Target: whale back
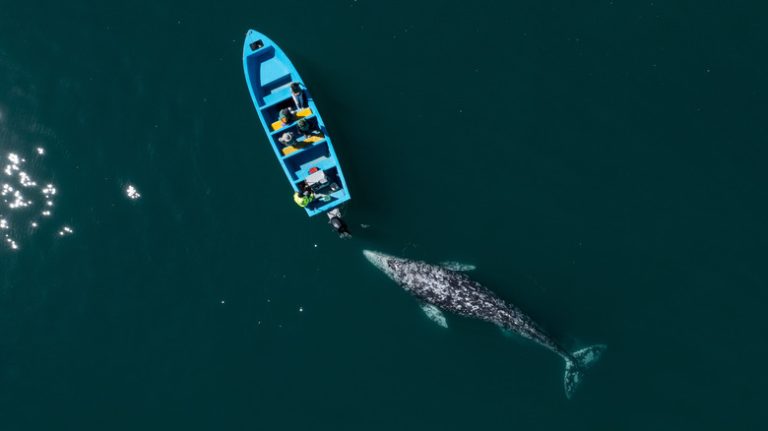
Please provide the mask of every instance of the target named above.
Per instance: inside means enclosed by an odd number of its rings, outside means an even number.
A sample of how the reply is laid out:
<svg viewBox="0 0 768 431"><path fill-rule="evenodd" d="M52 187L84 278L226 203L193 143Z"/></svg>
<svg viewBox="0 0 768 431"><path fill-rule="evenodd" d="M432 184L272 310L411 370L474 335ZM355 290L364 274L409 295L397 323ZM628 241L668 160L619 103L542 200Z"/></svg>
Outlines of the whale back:
<svg viewBox="0 0 768 431"><path fill-rule="evenodd" d="M417 261L405 261L398 264L394 271L396 279L402 287L423 302L432 304L444 310L453 312L457 314L500 323L510 314L510 306L499 298L489 290L463 273L451 270L444 267Z"/></svg>
<svg viewBox="0 0 768 431"><path fill-rule="evenodd" d="M402 287L424 303L431 304L444 311L493 323L505 330L511 331L546 347L564 357L568 357L568 353L564 350L531 318L517 307L504 301L487 288L468 277L465 273L453 271L441 266L432 265L422 262L401 260L392 266L394 277Z"/></svg>

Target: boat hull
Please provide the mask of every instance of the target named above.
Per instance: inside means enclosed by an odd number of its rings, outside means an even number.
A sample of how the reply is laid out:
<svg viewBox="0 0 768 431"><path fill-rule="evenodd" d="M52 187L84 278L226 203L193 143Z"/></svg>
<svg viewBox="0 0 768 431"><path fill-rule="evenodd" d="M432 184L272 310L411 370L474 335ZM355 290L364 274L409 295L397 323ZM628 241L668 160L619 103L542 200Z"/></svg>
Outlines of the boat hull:
<svg viewBox="0 0 768 431"><path fill-rule="evenodd" d="M310 92L292 63L279 46L266 36L254 30L248 30L243 48L243 65L247 86L262 127L265 132L270 145L294 192L308 187L315 191L316 199L304 208L309 217L333 210L351 199L349 191L330 136ZM290 87L294 82L302 88L303 104L298 107ZM287 108L293 112L286 124L280 121L281 112ZM303 118L311 132L299 130L297 122Z"/></svg>

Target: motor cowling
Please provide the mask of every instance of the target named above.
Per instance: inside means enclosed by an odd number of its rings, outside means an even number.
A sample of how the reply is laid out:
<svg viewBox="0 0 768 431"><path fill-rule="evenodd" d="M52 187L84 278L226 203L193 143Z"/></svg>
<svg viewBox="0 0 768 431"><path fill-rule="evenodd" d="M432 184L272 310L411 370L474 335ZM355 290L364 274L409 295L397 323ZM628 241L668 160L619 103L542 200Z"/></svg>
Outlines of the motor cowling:
<svg viewBox="0 0 768 431"><path fill-rule="evenodd" d="M329 224L332 228L339 236L343 238L350 237L351 235L349 232L347 225L342 218L339 209L335 209L327 213L329 220Z"/></svg>
<svg viewBox="0 0 768 431"><path fill-rule="evenodd" d="M351 235L345 222L339 217L334 217L330 219L329 223L334 230L342 237L347 237Z"/></svg>

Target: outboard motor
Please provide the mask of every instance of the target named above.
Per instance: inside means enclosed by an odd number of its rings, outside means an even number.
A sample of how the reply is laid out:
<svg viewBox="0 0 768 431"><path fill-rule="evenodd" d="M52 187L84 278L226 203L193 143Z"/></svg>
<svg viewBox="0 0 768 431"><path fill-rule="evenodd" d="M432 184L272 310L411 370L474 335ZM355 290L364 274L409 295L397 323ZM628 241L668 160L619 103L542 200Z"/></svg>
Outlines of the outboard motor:
<svg viewBox="0 0 768 431"><path fill-rule="evenodd" d="M329 223L333 230L338 234L340 238L347 238L351 237L351 235L346 224L341 217L341 211L337 208L328 212L327 215L329 219Z"/></svg>

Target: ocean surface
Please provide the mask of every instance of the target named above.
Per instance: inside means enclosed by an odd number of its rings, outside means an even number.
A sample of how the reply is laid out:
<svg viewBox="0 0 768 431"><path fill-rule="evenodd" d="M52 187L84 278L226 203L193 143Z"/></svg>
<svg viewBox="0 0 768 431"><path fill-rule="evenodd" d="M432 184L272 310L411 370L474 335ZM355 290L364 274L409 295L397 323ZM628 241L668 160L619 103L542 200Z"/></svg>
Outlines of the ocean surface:
<svg viewBox="0 0 768 431"><path fill-rule="evenodd" d="M0 341L0 430L21 430L766 430L768 258L768 120L768 6L765 2L477 1L108 2L4 0L0 6ZM354 237L341 241L321 217L309 218L292 203L290 187L271 151L247 91L242 70L242 40L249 27L267 34L286 51L310 88L331 134L354 197L344 211ZM435 263L450 260L478 266L471 276L530 314L568 349L607 343L609 351L587 375L572 401L563 396L563 360L545 349L481 322L448 316L449 330L426 318L412 298L362 257L364 248Z"/></svg>

